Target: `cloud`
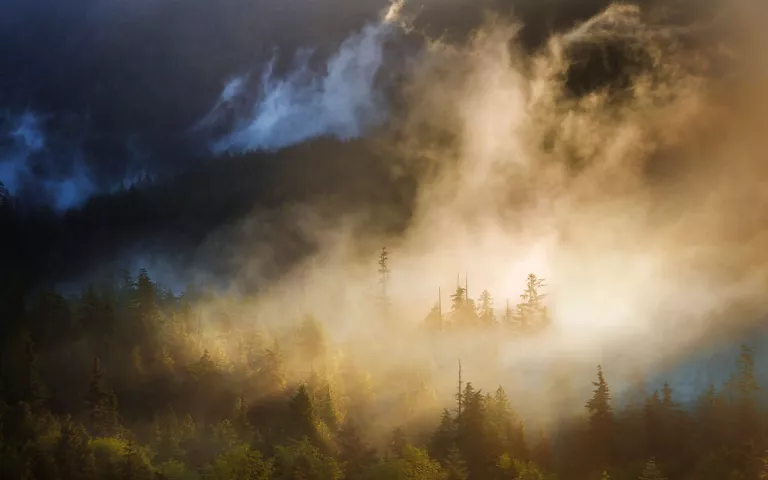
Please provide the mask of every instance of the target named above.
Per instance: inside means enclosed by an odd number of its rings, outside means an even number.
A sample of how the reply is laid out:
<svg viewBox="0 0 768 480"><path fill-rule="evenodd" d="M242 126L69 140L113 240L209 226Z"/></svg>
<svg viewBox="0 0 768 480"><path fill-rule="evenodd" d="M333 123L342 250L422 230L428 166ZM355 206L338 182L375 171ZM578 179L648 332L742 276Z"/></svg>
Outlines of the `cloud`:
<svg viewBox="0 0 768 480"><path fill-rule="evenodd" d="M712 67L722 60L713 45L738 42L727 35L690 37L697 30L645 15L636 7L614 6L569 33L553 35L543 48L530 56L518 47L519 24L494 17L464 45L432 41L405 81L402 93L405 108L382 141L407 159L397 167L417 171L418 201L406 233L381 238L351 227L355 219L315 230L321 252L289 276L273 292L260 296L256 316L281 319L280 307L305 302L342 339L356 339L365 351L356 353L373 368L398 368L390 363L417 364L426 355L447 369L434 371L437 384L452 386L456 356L484 371L472 379L485 388L495 386L499 378L514 378L521 389L542 390L557 362L567 365L572 375L591 375L596 363L609 364L612 383L636 370L677 380L680 374L668 371L696 350L736 337L762 319L768 278L768 257L762 247L768 235L768 201L763 188L768 176L761 154L768 148L762 130L768 123L768 96L759 77L747 75L726 84ZM456 271L469 274L473 298L487 288L502 307L508 297L513 306L530 271L546 278L554 329L547 335L523 340L492 334L461 332L418 342L411 332L442 293L444 303L456 284ZM370 299L376 287L375 251L383 244L390 246L393 312L390 325L377 324ZM244 269L260 269L258 247L234 251Z"/></svg>
<svg viewBox="0 0 768 480"><path fill-rule="evenodd" d="M312 50L301 50L296 55L294 69L284 76L278 76L275 72L276 57L269 62L261 76L260 95L247 118L237 118L233 132L213 143L212 150L216 153L255 150L274 150L320 136L333 136L343 140L363 136L368 129L381 123L387 116L385 100L376 85L377 75L383 67L385 43L399 32L398 19L403 3L398 1L385 13L379 23L366 25L363 29L344 40L338 50L327 62L323 73L315 72L310 65ZM245 77L235 77L227 83L215 107L201 122L201 126L212 126L222 117L222 109L231 108L233 102L245 93Z"/></svg>
<svg viewBox="0 0 768 480"><path fill-rule="evenodd" d="M51 115L45 115L28 110L18 114L4 113L1 124L4 128L0 132L2 150L0 150L0 179L11 194L21 200L22 205L34 206L49 205L61 211L78 206L96 190L82 155L78 150L77 139L68 138L69 131L65 129L51 136L46 131L47 123L56 119Z"/></svg>

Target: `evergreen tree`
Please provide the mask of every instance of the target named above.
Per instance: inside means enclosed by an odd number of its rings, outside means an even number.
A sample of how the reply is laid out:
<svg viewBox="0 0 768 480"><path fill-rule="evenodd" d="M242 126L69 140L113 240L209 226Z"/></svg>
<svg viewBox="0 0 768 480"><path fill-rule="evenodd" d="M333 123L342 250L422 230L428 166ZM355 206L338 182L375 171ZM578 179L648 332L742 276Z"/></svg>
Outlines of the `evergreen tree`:
<svg viewBox="0 0 768 480"><path fill-rule="evenodd" d="M346 421L338 433L339 458L345 465L346 480L363 480L365 471L376 462L376 455L375 450L365 443L361 437L357 425L351 421Z"/></svg>
<svg viewBox="0 0 768 480"><path fill-rule="evenodd" d="M379 288L380 286L379 298L379 302L385 313L390 304L389 291L389 280L390 276L389 259L389 254L387 247L383 247L379 256L378 262Z"/></svg>
<svg viewBox="0 0 768 480"><path fill-rule="evenodd" d="M318 408L318 416L328 427L332 431L336 431L339 425L339 414L335 407L330 384L326 383L325 387L320 397Z"/></svg>
<svg viewBox="0 0 768 480"><path fill-rule="evenodd" d="M440 423L436 431L432 435L429 446L429 453L431 457L436 459L443 464L448 457L450 450L455 446L456 436L455 422L448 409L444 409L442 414Z"/></svg>
<svg viewBox="0 0 768 480"><path fill-rule="evenodd" d="M246 445L242 445L221 453L217 456L206 470L206 478L213 480L268 480L272 478L273 469L271 461L265 461L260 452Z"/></svg>
<svg viewBox="0 0 768 480"><path fill-rule="evenodd" d="M63 422L62 426L61 435L55 452L59 476L61 480L82 480L95 479L95 461L94 456L89 444L90 438L82 425L73 422L70 417L66 417Z"/></svg>
<svg viewBox="0 0 768 480"><path fill-rule="evenodd" d="M513 458L522 459L528 458L528 450L526 444L524 431L522 422L512 409L510 405L508 397L502 386L499 386L493 396L488 398L488 413L489 423L491 428L489 434L494 436L494 442L497 446L499 450L498 455L505 453L509 453Z"/></svg>
<svg viewBox="0 0 768 480"><path fill-rule="evenodd" d="M86 404L88 411L88 418L92 429L95 435L102 436L107 436L116 434L119 429L119 416L116 397L113 392L105 390L103 383L103 374L100 367L100 363L98 358L94 358L89 388L86 400Z"/></svg>
<svg viewBox="0 0 768 480"><path fill-rule="evenodd" d="M445 473L445 480L467 480L469 476L466 464L459 449L455 445L452 445L447 454L443 463L443 469Z"/></svg>
<svg viewBox="0 0 768 480"><path fill-rule="evenodd" d="M484 289L479 299L478 311L477 315L479 318L482 325L488 327L494 326L496 322L495 314L493 308L493 299L488 291Z"/></svg>
<svg viewBox="0 0 768 480"><path fill-rule="evenodd" d="M301 350L302 357L310 366L326 355L327 344L325 332L319 321L313 315L307 315L301 323L297 332L297 342Z"/></svg>
<svg viewBox="0 0 768 480"><path fill-rule="evenodd" d="M303 384L298 387L297 393L292 397L290 406L292 422L293 426L292 433L293 438L298 439L304 437L314 439L316 435L315 424L315 410L309 393L305 384Z"/></svg>
<svg viewBox="0 0 768 480"><path fill-rule="evenodd" d="M541 293L541 289L546 286L543 279L539 279L535 274L532 273L527 276L525 291L520 295L522 301L517 304L513 321L518 329L524 330L545 328L549 323L548 313L543 301L546 295Z"/></svg>
<svg viewBox="0 0 768 480"><path fill-rule="evenodd" d="M20 400L25 401L35 409L40 408L44 403L47 397L47 391L41 380L39 362L39 358L35 349L34 342L29 334L24 334L24 353L21 374L21 379Z"/></svg>
<svg viewBox="0 0 768 480"><path fill-rule="evenodd" d="M310 479L315 480L342 480L344 476L341 467L335 459L324 454L306 439L302 439L285 446L281 445L276 447L275 462L275 479L288 480Z"/></svg>
<svg viewBox="0 0 768 480"><path fill-rule="evenodd" d="M140 450L132 441L129 441L123 457L120 473L121 480L155 480L155 475L149 463Z"/></svg>
<svg viewBox="0 0 768 480"><path fill-rule="evenodd" d="M242 394L238 397L233 417L233 424L239 437L243 442L248 443L252 440L254 433L253 428L248 419L248 406Z"/></svg>
<svg viewBox="0 0 768 480"><path fill-rule="evenodd" d="M597 366L597 381L593 383L594 388L592 398L585 404L589 414L589 428L592 450L596 456L595 460L598 465L607 463L611 461L611 452L614 439L614 425L613 412L611 404L611 399L610 390L603 374L602 366Z"/></svg>
<svg viewBox="0 0 768 480"><path fill-rule="evenodd" d="M662 473L658 467L656 463L655 459L651 458L646 463L642 473L638 480L666 480L666 477Z"/></svg>
<svg viewBox="0 0 768 480"><path fill-rule="evenodd" d="M279 342L276 339L272 348L266 350L263 359L263 364L259 372L263 385L263 389L267 392L278 392L283 390L286 385L285 362Z"/></svg>
<svg viewBox="0 0 768 480"><path fill-rule="evenodd" d="M397 427L392 433L388 451L391 453L394 458L400 458L402 455L408 443L407 439L404 432L401 427Z"/></svg>
<svg viewBox="0 0 768 480"><path fill-rule="evenodd" d="M443 327L443 318L438 304L435 304L432 308L427 316L424 321L425 325L429 331L436 332L441 331Z"/></svg>

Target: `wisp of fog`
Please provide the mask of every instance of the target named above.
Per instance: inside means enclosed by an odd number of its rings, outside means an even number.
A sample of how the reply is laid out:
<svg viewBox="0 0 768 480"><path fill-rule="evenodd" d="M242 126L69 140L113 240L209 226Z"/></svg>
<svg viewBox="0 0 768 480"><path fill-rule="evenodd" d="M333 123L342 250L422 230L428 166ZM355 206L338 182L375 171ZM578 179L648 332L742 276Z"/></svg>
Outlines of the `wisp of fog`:
<svg viewBox="0 0 768 480"><path fill-rule="evenodd" d="M762 34L732 36L749 13L736 9L714 18L692 15L689 23L670 22L664 11L617 4L567 32L556 33L535 53L522 51L516 40L521 24L492 14L465 44L428 39L416 53L398 90L405 108L390 113L373 80L384 65L383 42L410 29L398 3L376 23L351 36L327 62L327 71L313 74L303 56L296 70L278 79L267 66L259 87L258 101L231 133L215 144L215 151L274 149L326 134L346 139L371 134L398 153L392 167L418 170L419 200L406 233L395 238L370 238L354 228L356 217L320 227L309 223L306 232L321 244L320 253L287 275L274 288L248 301L224 296L199 308L209 312L214 304L275 327L291 304L295 318L311 311L324 325L334 348L328 352L326 373L331 377L338 361L353 359L382 383L392 371L408 372L434 393L424 396L424 409L451 398L459 358L474 383L487 389L503 383L508 392L538 392L536 405L520 406L530 416L563 415L562 398L586 398L590 385L569 385L561 379L569 373L588 378L597 363L608 364L606 373L620 389L639 375L657 381L667 379L689 393L705 385L688 385L673 369L693 352L729 341L761 321L768 282L764 244L768 230L767 170L764 165L767 94L754 73L762 69ZM495 300L495 314L502 324L507 306L516 307L531 272L544 280L550 328L531 337L453 327L450 295L463 287L468 298L478 298L485 289ZM390 257L386 309L381 307L376 258L382 245L387 245ZM239 78L225 88L217 109L247 90ZM424 319L436 306L443 327L438 334L425 334ZM236 252L251 269L265 249Z"/></svg>

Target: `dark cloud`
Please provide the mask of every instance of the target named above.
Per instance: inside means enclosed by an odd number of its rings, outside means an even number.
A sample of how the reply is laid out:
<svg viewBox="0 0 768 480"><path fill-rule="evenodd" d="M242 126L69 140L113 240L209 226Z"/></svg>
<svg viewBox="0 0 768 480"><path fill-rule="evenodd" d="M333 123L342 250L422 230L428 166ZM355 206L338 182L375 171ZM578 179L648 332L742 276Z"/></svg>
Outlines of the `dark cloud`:
<svg viewBox="0 0 768 480"><path fill-rule="evenodd" d="M179 2L152 0L76 0L65 2L46 0L8 0L0 8L0 107L16 113L28 111L54 118L44 131L50 138L59 134L60 117L78 119L83 137L76 155L66 150L56 157L56 166L48 164L40 172L32 168L30 180L66 179L82 164L96 188L109 188L145 170L167 173L181 170L193 157L207 154L208 139L189 129L209 111L227 82L237 75L253 72L258 76L277 49L276 79L289 67L298 48L312 48L318 61L331 56L348 36L376 18L388 4L386 0L346 1L291 0L282 2L263 0L194 0ZM601 0L548 2L485 0L479 3L454 0L430 0L406 5L410 13L417 13L417 27L433 34L459 38L481 21L484 9L517 13L531 25L523 34L532 45L550 28L569 26L574 20L591 15L607 3Z"/></svg>

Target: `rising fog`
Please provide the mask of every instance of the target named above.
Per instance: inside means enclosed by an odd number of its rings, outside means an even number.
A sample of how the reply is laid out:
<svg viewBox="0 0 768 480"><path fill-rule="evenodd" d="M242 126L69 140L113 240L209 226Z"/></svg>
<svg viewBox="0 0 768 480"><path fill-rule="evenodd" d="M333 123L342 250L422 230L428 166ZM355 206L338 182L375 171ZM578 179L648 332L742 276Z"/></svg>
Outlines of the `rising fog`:
<svg viewBox="0 0 768 480"><path fill-rule="evenodd" d="M394 237L371 236L357 226L370 219L365 206L354 206L357 213L334 221L321 221L310 205L291 212L303 233L320 245L320 253L285 274L279 283L246 301L233 294L199 307L203 313L225 308L242 321L282 328L287 314L296 319L311 311L324 324L333 345L325 362L332 378L334 361L353 359L381 383L390 372L411 372L431 390L435 404L450 404L459 359L474 383L487 390L501 383L511 392L526 392L537 404L520 406L529 416L540 420L563 414L562 398L587 398L590 386L584 382L565 387L562 375L586 379L600 362L619 391L641 375L657 382L670 380L689 400L710 381L723 382L723 374L715 369L693 380L674 369L696 352L733 344L763 319L768 278L762 244L766 233L763 154L766 96L759 82L764 49L760 31L746 25L759 6L745 3L705 9L681 3L678 8L646 8L617 4L566 31L553 34L533 55L519 45L520 22L491 14L466 43L447 42L414 28L414 15L397 5L343 43L338 53L316 71L305 65L277 80L268 68L250 94L255 101L214 150L270 149L323 134L346 138L366 134L392 155L392 175L411 174L418 176L418 198L407 231ZM423 320L440 299L446 320L450 323L450 297L460 285L475 299L486 289L494 298L497 317L504 317L505 305L516 306L529 272L546 279L545 294L553 325L547 332L527 339L485 332L449 331L429 340L423 331ZM386 108L373 78L387 69L381 58L387 41L419 35L419 48L410 50L395 88L400 107L381 122ZM259 244L226 254L239 258L243 276L251 277L281 246ZM389 311L381 312L376 260L383 245L390 251ZM216 108L247 91L244 83L229 83ZM227 231L212 235L211 243L226 245Z"/></svg>

